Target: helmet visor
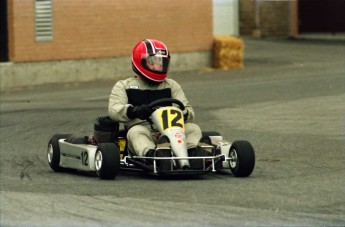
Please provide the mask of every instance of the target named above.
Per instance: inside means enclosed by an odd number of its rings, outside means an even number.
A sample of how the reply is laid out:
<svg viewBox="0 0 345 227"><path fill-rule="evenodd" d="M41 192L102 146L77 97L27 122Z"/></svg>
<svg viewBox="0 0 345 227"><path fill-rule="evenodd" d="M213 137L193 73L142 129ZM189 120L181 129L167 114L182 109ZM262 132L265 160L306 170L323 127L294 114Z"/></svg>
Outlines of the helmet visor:
<svg viewBox="0 0 345 227"><path fill-rule="evenodd" d="M169 59L167 56L159 55L150 55L145 58L144 58L142 63L144 68L145 68L150 71L160 73L167 73L169 64Z"/></svg>

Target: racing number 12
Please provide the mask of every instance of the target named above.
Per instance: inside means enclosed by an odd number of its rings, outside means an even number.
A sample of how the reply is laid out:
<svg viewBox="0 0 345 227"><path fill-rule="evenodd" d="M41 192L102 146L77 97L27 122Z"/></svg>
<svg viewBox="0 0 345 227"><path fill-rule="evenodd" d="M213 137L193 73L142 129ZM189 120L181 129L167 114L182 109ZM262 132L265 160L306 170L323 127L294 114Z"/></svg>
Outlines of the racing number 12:
<svg viewBox="0 0 345 227"><path fill-rule="evenodd" d="M87 151L83 151L81 154L81 158L82 164L83 165L87 166L88 164L88 155Z"/></svg>
<svg viewBox="0 0 345 227"><path fill-rule="evenodd" d="M179 123L178 120L179 122L182 118L182 115L180 111L172 109L170 109L168 114L168 110L163 110L162 113L161 118L162 116L163 130L165 130L170 127L178 127L183 128L183 124ZM171 124L169 127L169 123Z"/></svg>

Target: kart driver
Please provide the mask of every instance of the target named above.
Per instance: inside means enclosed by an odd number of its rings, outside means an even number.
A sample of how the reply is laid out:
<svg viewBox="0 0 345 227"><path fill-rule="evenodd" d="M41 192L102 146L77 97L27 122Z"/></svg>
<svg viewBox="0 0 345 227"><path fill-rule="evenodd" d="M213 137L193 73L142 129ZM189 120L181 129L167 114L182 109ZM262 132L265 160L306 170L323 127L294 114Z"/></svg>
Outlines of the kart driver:
<svg viewBox="0 0 345 227"><path fill-rule="evenodd" d="M125 126L128 130L127 135L128 146L130 151L133 155L151 157L155 156L160 157L167 157L171 156L171 152L165 153L163 149L155 151L157 140L156 136L158 131L154 130L146 119L151 115L151 109L147 106L152 102L164 98L172 98L177 99L183 103L185 107L184 113L186 141L189 156L208 156L208 152L199 147L198 143L202 136L202 132L198 125L192 122L194 118L194 111L192 107L189 103L180 85L172 79L167 78L170 59L170 55L168 50L164 43L154 39L147 39L137 43L132 52L132 68L137 76L118 81L114 86L110 95L108 108L110 117L115 121L124 122ZM196 169L202 168L203 163L198 160L190 160L191 168ZM160 160L161 164L157 163L158 167L163 168L170 168L170 160Z"/></svg>

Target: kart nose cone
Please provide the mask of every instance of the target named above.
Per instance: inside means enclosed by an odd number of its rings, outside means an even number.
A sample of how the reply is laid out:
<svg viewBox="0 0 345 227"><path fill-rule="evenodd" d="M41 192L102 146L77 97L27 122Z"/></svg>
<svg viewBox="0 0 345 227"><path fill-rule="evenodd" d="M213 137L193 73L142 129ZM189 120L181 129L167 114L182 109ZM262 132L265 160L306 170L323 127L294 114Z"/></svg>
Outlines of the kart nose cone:
<svg viewBox="0 0 345 227"><path fill-rule="evenodd" d="M190 168L189 160L188 160L180 159L182 160L178 160L179 166L183 167L182 168L182 169L186 168Z"/></svg>

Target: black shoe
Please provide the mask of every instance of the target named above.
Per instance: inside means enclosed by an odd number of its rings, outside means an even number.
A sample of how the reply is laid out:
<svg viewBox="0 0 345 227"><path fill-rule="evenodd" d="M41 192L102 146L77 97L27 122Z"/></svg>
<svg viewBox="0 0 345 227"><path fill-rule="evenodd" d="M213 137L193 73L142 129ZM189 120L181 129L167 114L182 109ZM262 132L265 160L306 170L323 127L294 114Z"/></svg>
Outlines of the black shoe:
<svg viewBox="0 0 345 227"><path fill-rule="evenodd" d="M171 160L167 160L169 159L165 160L156 160L157 166L160 172L161 171L167 171L171 170ZM172 157L170 149L157 149L155 153L155 157Z"/></svg>
<svg viewBox="0 0 345 227"><path fill-rule="evenodd" d="M197 147L189 149L188 150L188 156L191 157L201 157L210 156L210 153L202 148L203 147L198 146ZM189 160L191 169L198 170L203 170L204 168L204 159L191 159Z"/></svg>
<svg viewBox="0 0 345 227"><path fill-rule="evenodd" d="M157 146L155 154L155 157L172 157L170 145L170 142L167 136L162 136L158 139ZM171 170L171 160L157 160L157 166L159 169L159 171L167 171Z"/></svg>
<svg viewBox="0 0 345 227"><path fill-rule="evenodd" d="M150 149L150 151L149 149L145 156L150 158L150 159L148 159L146 159L146 163L151 164L153 163L153 159L151 159L152 158L155 156L155 150L154 149Z"/></svg>

